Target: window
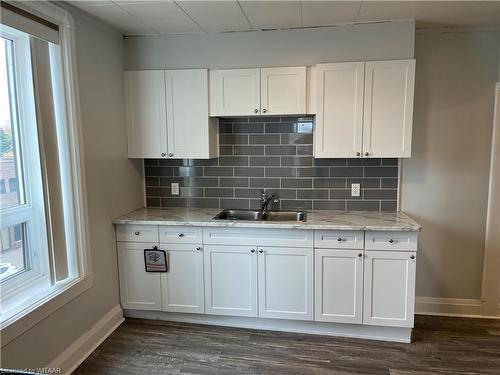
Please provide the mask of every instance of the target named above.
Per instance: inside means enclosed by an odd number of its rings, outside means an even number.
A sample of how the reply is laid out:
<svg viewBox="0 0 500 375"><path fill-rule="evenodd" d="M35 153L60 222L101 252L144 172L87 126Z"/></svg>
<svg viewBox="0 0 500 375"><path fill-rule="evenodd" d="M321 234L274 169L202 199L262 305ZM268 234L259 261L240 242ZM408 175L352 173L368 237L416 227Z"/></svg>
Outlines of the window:
<svg viewBox="0 0 500 375"><path fill-rule="evenodd" d="M83 170L83 159L79 125L78 94L74 61L73 22L70 13L50 2L20 2L15 5L0 1L0 235L0 322L3 346L70 300L90 287L92 282L89 253Z"/></svg>
<svg viewBox="0 0 500 375"><path fill-rule="evenodd" d="M36 283L35 289L50 286L49 249L45 216L45 204L41 171L40 154L36 117L33 85L27 83L26 77L32 75L32 64L29 35L18 30L2 27L0 38L0 130L2 140L0 147L1 178L4 183L5 192L0 199L1 239L0 266L0 284L2 288L2 299L26 287L33 288L33 283ZM5 181L9 182L5 188Z"/></svg>

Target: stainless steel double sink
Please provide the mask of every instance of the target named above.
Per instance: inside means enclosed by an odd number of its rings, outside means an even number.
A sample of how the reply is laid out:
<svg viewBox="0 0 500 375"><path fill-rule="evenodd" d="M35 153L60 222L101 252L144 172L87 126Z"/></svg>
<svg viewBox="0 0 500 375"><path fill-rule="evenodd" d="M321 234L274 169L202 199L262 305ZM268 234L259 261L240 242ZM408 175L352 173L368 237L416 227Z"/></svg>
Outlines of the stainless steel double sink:
<svg viewBox="0 0 500 375"><path fill-rule="evenodd" d="M307 218L307 213L304 211L290 211L272 210L268 211L239 209L224 209L213 218L215 220L234 220L257 221L286 221L305 222Z"/></svg>

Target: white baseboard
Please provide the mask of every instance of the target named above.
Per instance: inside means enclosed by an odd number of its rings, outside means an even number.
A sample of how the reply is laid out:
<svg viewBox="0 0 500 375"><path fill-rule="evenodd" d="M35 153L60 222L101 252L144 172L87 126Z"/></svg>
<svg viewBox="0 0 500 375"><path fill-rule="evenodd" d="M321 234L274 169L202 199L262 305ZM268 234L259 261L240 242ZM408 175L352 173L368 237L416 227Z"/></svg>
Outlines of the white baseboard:
<svg viewBox="0 0 500 375"><path fill-rule="evenodd" d="M460 317L483 318L500 319L500 316L491 316L483 315L483 307L480 299L469 299L447 298L423 297L416 297L415 314L449 316Z"/></svg>
<svg viewBox="0 0 500 375"><path fill-rule="evenodd" d="M50 363L47 367L50 368L61 368L61 374L70 374L124 321L123 312L120 305L116 305L85 333L81 336L63 352Z"/></svg>

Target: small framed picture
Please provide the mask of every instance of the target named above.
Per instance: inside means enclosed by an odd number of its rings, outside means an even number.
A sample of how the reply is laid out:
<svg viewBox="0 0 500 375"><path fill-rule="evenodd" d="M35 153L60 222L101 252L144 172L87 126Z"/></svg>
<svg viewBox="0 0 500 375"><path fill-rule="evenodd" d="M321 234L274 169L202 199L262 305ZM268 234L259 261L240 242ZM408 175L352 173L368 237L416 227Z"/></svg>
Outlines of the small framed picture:
<svg viewBox="0 0 500 375"><path fill-rule="evenodd" d="M160 250L156 248L152 249L144 249L145 271L148 272L167 272L168 270L167 259L165 250Z"/></svg>

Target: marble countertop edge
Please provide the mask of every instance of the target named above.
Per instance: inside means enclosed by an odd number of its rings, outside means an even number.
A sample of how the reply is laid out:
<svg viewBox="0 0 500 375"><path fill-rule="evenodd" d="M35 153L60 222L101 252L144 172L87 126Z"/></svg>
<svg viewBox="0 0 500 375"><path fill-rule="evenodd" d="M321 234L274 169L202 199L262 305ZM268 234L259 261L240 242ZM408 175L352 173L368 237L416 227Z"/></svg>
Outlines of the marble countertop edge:
<svg viewBox="0 0 500 375"><path fill-rule="evenodd" d="M186 208L141 208L112 220L113 224L132 225L162 225L185 226L228 227L251 228L302 229L331 230L362 230L385 231L409 231L416 232L421 231L421 226L405 213L400 211L394 212L348 211L329 211L325 210L319 211L307 211L307 221L303 222L233 221L213 220L213 217L222 209Z"/></svg>

